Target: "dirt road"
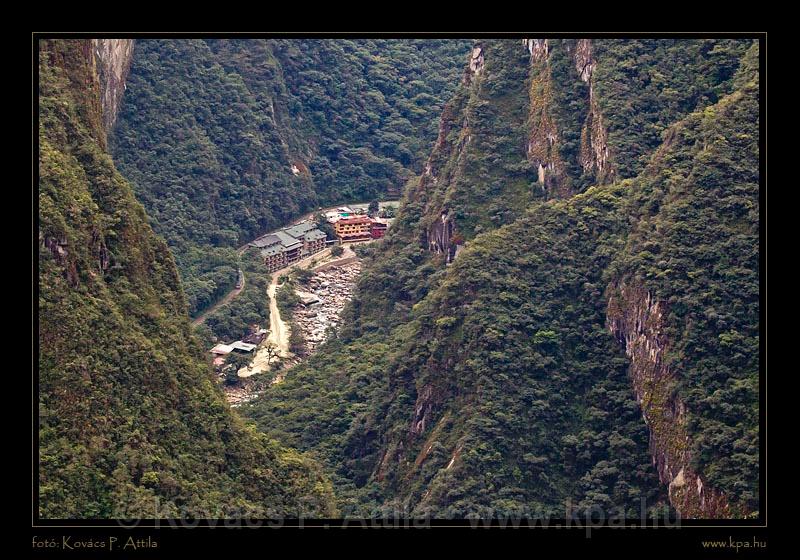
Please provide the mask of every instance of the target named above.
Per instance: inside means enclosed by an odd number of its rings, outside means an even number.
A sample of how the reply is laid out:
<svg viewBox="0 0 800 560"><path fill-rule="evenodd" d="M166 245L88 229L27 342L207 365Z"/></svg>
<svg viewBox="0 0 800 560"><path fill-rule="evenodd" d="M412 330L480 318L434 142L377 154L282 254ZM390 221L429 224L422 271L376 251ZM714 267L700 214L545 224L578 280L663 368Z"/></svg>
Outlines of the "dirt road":
<svg viewBox="0 0 800 560"><path fill-rule="evenodd" d="M223 297L223 298L206 310L198 317L192 320L192 326L196 327L203 323L209 316L221 307L231 302L235 298L244 290L246 283L245 273L240 264L240 268L242 276L242 285L238 288L234 288ZM246 244L237 249L237 253L240 258L249 246Z"/></svg>
<svg viewBox="0 0 800 560"><path fill-rule="evenodd" d="M238 372L239 377L246 378L269 370L276 359L266 349L270 344L278 348L277 356L284 358L289 357L289 338L290 334L287 324L281 319L276 296L278 280L283 271L278 271L272 275L272 279L267 289L267 295L269 299L270 321L269 333L266 340L267 344L261 346L257 351L250 365L242 368Z"/></svg>
<svg viewBox="0 0 800 560"><path fill-rule="evenodd" d="M280 271L273 274L272 280L267 289L267 294L269 298L270 320L270 327L267 341L278 347L280 356L285 357L289 352L289 330L286 324L281 318L276 296L278 280L281 274Z"/></svg>
<svg viewBox="0 0 800 560"><path fill-rule="evenodd" d="M282 320L277 303L277 290L280 277L289 274L294 268L308 268L311 264L330 257L331 248L327 248L272 274L271 281L267 289L267 295L269 299L270 319L270 327L266 342L278 348L278 356L285 358L291 357L289 340L290 336L289 326ZM251 364L247 367L241 368L238 373L239 377L246 378L269 370L275 361L268 362L269 355L266 351L267 345L263 345L257 352ZM280 382L283 378L280 372L273 382ZM344 255L348 254L349 248L346 248Z"/></svg>
<svg viewBox="0 0 800 560"><path fill-rule="evenodd" d="M235 288L229 292L219 301L213 305L192 321L192 325L196 327L203 323L209 316L221 307L228 304L244 290L246 281L245 278L244 271L242 271L242 284L240 288Z"/></svg>

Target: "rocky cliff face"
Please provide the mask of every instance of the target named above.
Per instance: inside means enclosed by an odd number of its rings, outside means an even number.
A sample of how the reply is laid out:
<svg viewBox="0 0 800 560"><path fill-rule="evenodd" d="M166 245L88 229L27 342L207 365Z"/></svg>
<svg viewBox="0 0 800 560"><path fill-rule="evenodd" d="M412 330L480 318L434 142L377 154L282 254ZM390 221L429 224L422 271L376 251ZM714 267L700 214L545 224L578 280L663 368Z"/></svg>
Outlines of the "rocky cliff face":
<svg viewBox="0 0 800 560"><path fill-rule="evenodd" d="M527 155L529 160L537 170L539 183L545 191L554 192L564 183L563 165L558 154L558 130L550 105L552 98L552 80L549 68L549 47L547 39L526 39L522 42L529 50L531 58L531 75L529 122L529 140L527 146Z"/></svg>
<svg viewBox="0 0 800 560"><path fill-rule="evenodd" d="M635 394L642 411L642 416L649 429L651 454L661 482L667 485L670 502L684 518L713 519L731 517L731 511L726 497L709 486L701 475L690 467L690 440L686 427L686 407L675 391L676 377L664 360L671 343L664 333L665 304L654 299L651 293L642 287L621 282L611 285L607 316L609 329L623 347L631 361L630 374Z"/></svg>
<svg viewBox="0 0 800 560"><path fill-rule="evenodd" d="M425 230L422 245L432 252L445 255L446 263L451 262L463 241L457 233L451 212L443 197L444 193L442 186L446 189L453 175L463 164L466 149L472 139L469 114L463 111L462 104L457 100L452 100L446 104L440 121L437 139L431 154L424 166L424 170L414 191L409 196L426 202L427 208L426 214L433 217ZM468 65L465 71L463 83L468 88L480 74L484 66L484 50L482 45L476 45L471 52Z"/></svg>
<svg viewBox="0 0 800 560"><path fill-rule="evenodd" d="M581 131L580 164L584 173L594 175L598 184L613 182L616 174L609 159L608 134L596 97L593 76L597 63L593 55L592 42L588 39L582 39L577 41L574 52L574 59L576 68L581 80L589 86L589 111Z"/></svg>
<svg viewBox="0 0 800 560"><path fill-rule="evenodd" d="M472 78L480 74L484 67L484 51L482 45L478 44L473 47L470 57L468 67L465 73L464 81L468 84L471 82Z"/></svg>
<svg viewBox="0 0 800 560"><path fill-rule="evenodd" d="M456 245L450 242L454 232L454 225L448 209L445 204L439 203L439 218L434 220L425 230L424 245L432 252L445 255L446 261L450 262L455 255ZM448 145L447 138L453 123L443 117L440 126L439 135L434 150L434 155L426 162L423 174L418 182L418 191L428 198L426 191L435 189L439 181L438 175L441 171L441 164L436 156L447 152L451 149L460 150L467 141L465 136L459 146L452 147ZM466 118L464 124L465 129L467 125ZM466 73L465 77L471 75Z"/></svg>
<svg viewBox="0 0 800 560"><path fill-rule="evenodd" d="M440 123L438 139L418 184L409 197L425 204L426 230L419 242L430 251L444 255L448 265L473 232L474 222L492 228L502 223L481 224L488 215L509 217L536 197L568 198L589 180L591 184L613 182L615 175L609 152L606 125L595 96L594 71L597 65L590 40L551 41L547 39L523 39L521 50L518 42L485 41L474 44L465 65L461 88L445 108ZM516 126L522 139L504 135L505 146L499 149L500 141L492 131ZM519 191L511 197L508 192L496 192L497 185L519 181ZM565 97L564 90L578 90L577 99ZM486 160L486 153L502 154L502 159ZM479 199L471 191L484 191Z"/></svg>
<svg viewBox="0 0 800 560"><path fill-rule="evenodd" d="M100 83L101 100L103 113L103 121L106 134L110 131L116 121L119 106L125 91L125 83L129 72L133 54L134 40L130 39L93 39L92 44L94 51L95 64Z"/></svg>
<svg viewBox="0 0 800 560"><path fill-rule="evenodd" d="M525 177L528 200L539 197L566 198L590 185L612 183L616 174L609 148L607 127L596 95L595 72L598 64L591 40L556 40L531 38L522 40L522 51L518 43L485 41L474 44L466 63L460 93L445 107L435 148L425 167L418 191L428 191L426 213L430 222L421 244L433 252L445 254L447 263L451 262L460 243L452 243L451 238L459 232L469 239L472 231L464 227L463 213L457 207L466 185L456 186L461 181L471 183L508 181L510 174L500 178L500 161L483 162L486 152L497 150L498 140L489 130L524 124L522 146L512 145L498 152L502 154L508 169L525 169L530 178ZM474 214L493 212L506 193L497 193L483 201L470 200ZM526 202L518 199L511 206Z"/></svg>
<svg viewBox="0 0 800 560"><path fill-rule="evenodd" d="M440 219L435 221L429 228L427 232L428 247L432 252L444 254L447 263L451 262L457 253L458 244L453 242L454 234L454 225L452 220L446 211L441 214Z"/></svg>
<svg viewBox="0 0 800 560"><path fill-rule="evenodd" d="M531 70L528 158L538 170L539 182L550 196L565 197L572 194L575 177L570 175L564 155L569 156L564 145L567 123L558 121L565 111L575 112L574 106L558 106L564 102L556 88L563 87L554 83L555 79L551 65L551 58L554 53L547 39L524 39L523 44L530 52ZM586 115L580 133L580 148L577 155L579 167L583 174L592 177L597 185L614 181L614 174L609 155L606 127L595 96L593 76L597 63L593 55L592 42L588 38L575 41L563 41L558 47L564 49L572 64L579 80L588 85L588 96L579 100Z"/></svg>

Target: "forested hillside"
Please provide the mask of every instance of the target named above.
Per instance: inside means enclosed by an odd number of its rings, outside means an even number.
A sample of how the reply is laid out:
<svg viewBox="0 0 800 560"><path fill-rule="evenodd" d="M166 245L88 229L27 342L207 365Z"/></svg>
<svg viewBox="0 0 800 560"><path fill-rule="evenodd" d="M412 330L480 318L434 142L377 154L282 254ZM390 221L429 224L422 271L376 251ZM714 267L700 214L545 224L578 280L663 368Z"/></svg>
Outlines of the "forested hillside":
<svg viewBox="0 0 800 560"><path fill-rule="evenodd" d="M392 511L443 516L563 515L567 499L578 513L597 510L637 515L643 498L652 516L672 507L686 517L740 517L758 512L759 208L759 125L758 46L751 41L497 40L476 43L461 85L442 111L438 139L419 179L409 185L397 222L379 247L372 248L339 336L244 411L267 433L320 459L331 473L342 510L364 516Z"/></svg>
<svg viewBox="0 0 800 560"><path fill-rule="evenodd" d="M758 41L746 39L570 39L451 40L151 40L45 40L39 44L39 288L39 515L44 518L310 516L478 518L563 516L727 518L756 517L761 510L760 341L760 58ZM356 247L364 271L332 337L253 401L233 412L225 402L198 336L237 338L253 323L266 324L268 275L255 252L239 256L236 247L304 212L331 204L401 195L399 214L383 239ZM194 332L187 317L205 309L233 286L240 266L248 279L230 314L210 315L202 332ZM295 294L288 282L280 291L280 312L288 322Z"/></svg>
<svg viewBox="0 0 800 560"><path fill-rule="evenodd" d="M398 195L408 177L419 172L436 134L436 122L442 106L458 82L470 42L459 40L139 40L136 45L127 88L111 140L111 151L122 174L131 181L157 232L164 236L174 253L184 283L191 315L205 308L233 286L236 276L236 247L302 213L328 204Z"/></svg>
<svg viewBox="0 0 800 560"><path fill-rule="evenodd" d="M688 482L690 473L702 474L702 483L726 496L704 496L709 502L717 497L720 517L758 511L760 308L759 285L760 263L759 238L759 106L758 46L747 51L734 81L737 90L711 106L690 116L668 130L663 144L633 186L628 207L628 221L634 223L625 246L609 270L613 277L609 290L609 319L616 336L634 338L636 318L629 312L638 305L636 290L643 290L659 307L651 346L645 349L626 339L628 353L660 351L660 359L645 365L633 363L632 378L642 392L644 411L660 449L657 455L665 479L674 479L682 468ZM704 509L684 495L686 510ZM673 429L676 416L681 429Z"/></svg>
<svg viewBox="0 0 800 560"><path fill-rule="evenodd" d="M316 464L247 427L228 409L186 321L186 304L178 273L166 243L154 234L129 184L116 170L106 149L95 48L91 40L46 40L39 44L39 174L38 257L39 279L38 324L39 515L43 518L125 518L307 515L335 515L330 485Z"/></svg>

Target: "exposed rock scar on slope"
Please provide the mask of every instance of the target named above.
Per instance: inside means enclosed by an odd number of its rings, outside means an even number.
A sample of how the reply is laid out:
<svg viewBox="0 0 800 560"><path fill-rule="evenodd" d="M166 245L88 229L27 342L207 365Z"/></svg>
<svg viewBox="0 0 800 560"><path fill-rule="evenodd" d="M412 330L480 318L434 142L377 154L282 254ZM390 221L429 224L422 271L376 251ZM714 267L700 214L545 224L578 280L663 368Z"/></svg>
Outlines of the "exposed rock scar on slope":
<svg viewBox="0 0 800 560"><path fill-rule="evenodd" d="M684 518L716 519L733 517L726 496L707 485L701 474L692 470L689 435L686 425L685 404L673 391L676 375L664 360L670 342L664 333L665 329L666 306L640 285L626 285L623 281L611 285L607 315L609 328L631 359L630 371L636 398L642 409L642 414L650 432L650 449L660 480L667 485L670 502Z"/></svg>

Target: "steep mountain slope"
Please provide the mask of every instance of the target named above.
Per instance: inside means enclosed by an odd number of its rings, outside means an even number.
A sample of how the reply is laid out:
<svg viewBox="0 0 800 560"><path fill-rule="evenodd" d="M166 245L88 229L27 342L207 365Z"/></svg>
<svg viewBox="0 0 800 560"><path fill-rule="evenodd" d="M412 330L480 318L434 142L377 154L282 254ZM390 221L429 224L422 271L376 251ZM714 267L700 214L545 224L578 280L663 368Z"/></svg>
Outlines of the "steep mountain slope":
<svg viewBox="0 0 800 560"><path fill-rule="evenodd" d="M733 72L747 47L747 41L704 41L540 40L524 40L522 50L516 41L485 41L474 45L476 63L469 67L463 86L444 110L438 140L422 178L408 197L412 202L426 204L423 213L429 222L426 240L433 249L454 255L456 246L478 233L511 222L530 201L542 197L567 197L591 185L610 183L616 178L634 177L642 170L642 164L660 144L664 129L690 112L712 103L733 88Z"/></svg>
<svg viewBox="0 0 800 560"><path fill-rule="evenodd" d="M598 509L637 516L643 501L654 515L668 501L686 517L737 517L758 511L758 48L750 41L528 41L483 41L475 45L462 84L443 111L438 139L420 180L409 187L396 225L378 248L373 248L339 337L246 411L266 433L318 456L330 470L344 511L372 515L388 510L449 516L532 514L563 516L565 499L581 514ZM635 150L625 143L637 137Z"/></svg>
<svg viewBox="0 0 800 560"><path fill-rule="evenodd" d="M436 117L455 86L469 43L465 41L309 40L139 40L119 116L111 138L111 149L120 170L133 184L158 233L164 236L175 254L186 289L191 315L209 306L235 283L237 259L234 248L304 212L329 204L398 194L408 177L419 170L434 138Z"/></svg>
<svg viewBox="0 0 800 560"><path fill-rule="evenodd" d="M106 134L113 128L126 87L125 85L133 56L134 40L130 39L93 39L92 43L96 51L96 63L99 82L104 126Z"/></svg>
<svg viewBox="0 0 800 560"><path fill-rule="evenodd" d="M659 504L659 485L647 451L647 435L626 377L627 361L606 328L601 273L623 241L617 234L624 225L617 214L625 191L615 187L602 194L539 207L505 228L480 236L456 258L440 285L412 309L409 322L392 330L386 338L366 335L322 358L288 376L283 385L268 393L250 412L261 428L300 447L314 449L336 469L344 497L350 484L360 487L352 501L372 515L382 512L376 508L443 517L529 515L563 517L567 499L581 515L598 506L608 513L638 516L642 498L648 508ZM606 230L598 247L591 233Z"/></svg>
<svg viewBox="0 0 800 560"><path fill-rule="evenodd" d="M186 304L178 274L166 244L152 232L143 209L107 154L102 96L109 81L101 75L114 65L89 40L49 40L40 42L39 71L39 435L39 515L44 518L170 517L188 516L334 514L330 486L315 464L244 426L230 411L215 385L186 320Z"/></svg>
<svg viewBox="0 0 800 560"><path fill-rule="evenodd" d="M758 510L759 451L759 130L758 49L749 50L735 81L740 89L702 112L696 113L669 130L663 145L633 187L629 219L636 223L628 238L626 249L613 265L614 275L609 291L609 324L632 358L631 375L651 433L651 443L662 481L668 484L673 502L687 515L699 517L739 516Z"/></svg>

